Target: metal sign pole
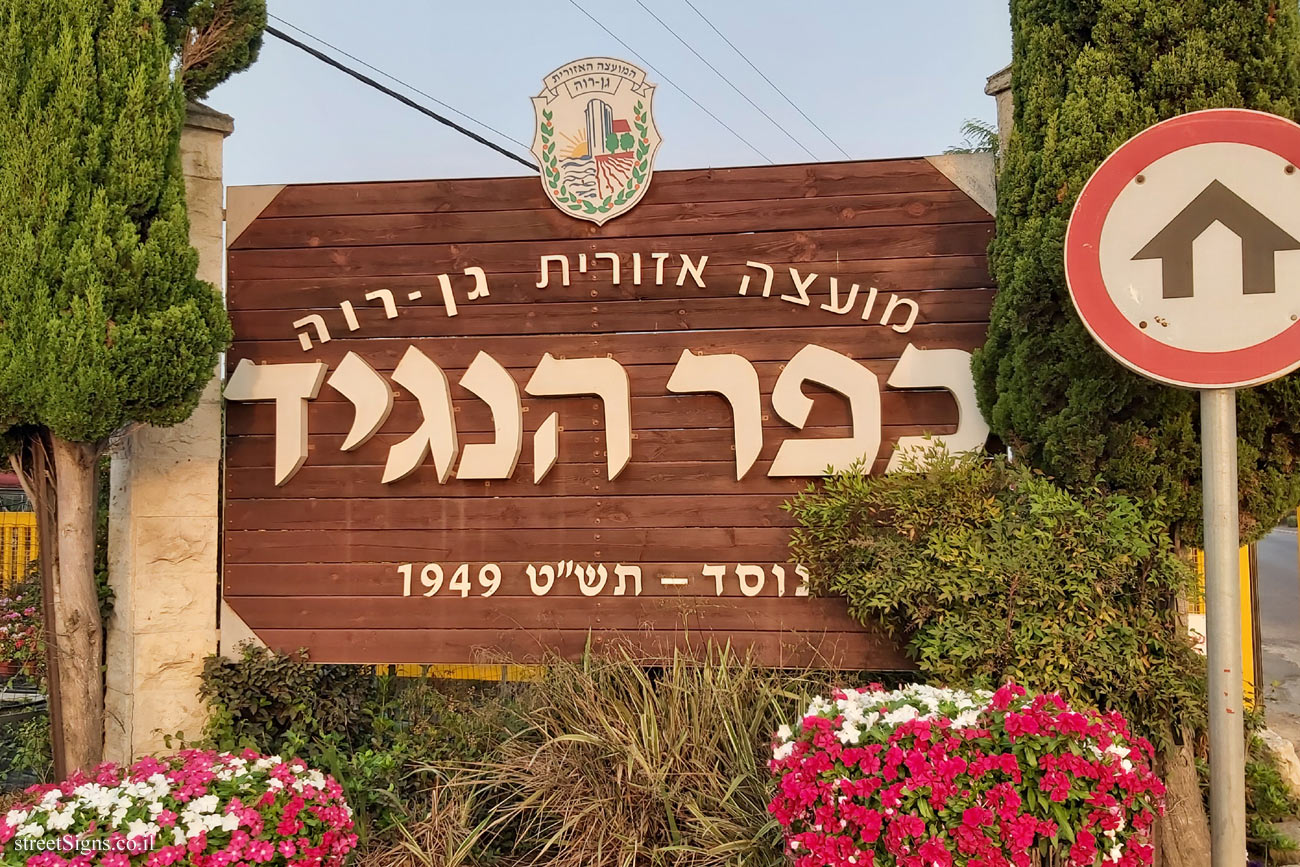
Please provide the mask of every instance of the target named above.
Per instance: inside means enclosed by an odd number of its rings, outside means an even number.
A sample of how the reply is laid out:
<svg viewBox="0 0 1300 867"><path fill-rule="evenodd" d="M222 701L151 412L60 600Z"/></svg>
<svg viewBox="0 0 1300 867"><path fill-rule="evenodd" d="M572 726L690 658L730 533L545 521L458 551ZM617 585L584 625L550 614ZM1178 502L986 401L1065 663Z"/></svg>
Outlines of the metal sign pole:
<svg viewBox="0 0 1300 867"><path fill-rule="evenodd" d="M1205 579L1209 707L1211 861L1214 867L1240 867L1246 863L1243 700L1239 573L1239 551L1236 410L1235 389L1206 389L1200 391L1204 519Z"/></svg>

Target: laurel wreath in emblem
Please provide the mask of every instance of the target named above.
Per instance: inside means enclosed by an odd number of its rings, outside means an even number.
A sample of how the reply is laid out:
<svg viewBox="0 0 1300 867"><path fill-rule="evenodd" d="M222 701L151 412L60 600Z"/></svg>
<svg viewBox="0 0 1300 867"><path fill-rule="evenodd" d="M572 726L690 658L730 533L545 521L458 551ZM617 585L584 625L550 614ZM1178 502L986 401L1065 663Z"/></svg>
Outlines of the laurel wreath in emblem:
<svg viewBox="0 0 1300 867"><path fill-rule="evenodd" d="M598 203L571 193L564 183L558 167L559 162L554 138L553 112L543 109L543 121L539 128L542 142L542 166L546 181L555 201L573 211L580 211L590 214L599 214L607 212L630 199L645 181L649 169L648 158L649 148L648 119L643 102L638 100L635 105L633 125L638 132L634 164L628 181L618 193L607 196Z"/></svg>

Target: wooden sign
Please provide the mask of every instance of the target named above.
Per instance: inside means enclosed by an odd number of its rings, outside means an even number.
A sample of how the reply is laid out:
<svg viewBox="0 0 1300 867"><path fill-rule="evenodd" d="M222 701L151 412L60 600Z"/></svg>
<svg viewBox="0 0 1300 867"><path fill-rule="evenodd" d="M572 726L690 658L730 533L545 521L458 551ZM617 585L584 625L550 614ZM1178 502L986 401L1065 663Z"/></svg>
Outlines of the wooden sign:
<svg viewBox="0 0 1300 867"><path fill-rule="evenodd" d="M621 640L656 655L682 644L725 638L774 665L898 666L904 661L892 642L852 621L840 600L807 598L801 566L788 561L789 516L780 506L831 466L847 468L859 459L881 473L930 432L957 449L981 447L989 431L975 408L968 353L983 342L992 295L985 253L993 229L990 213L955 183L977 156L662 172L636 209L603 226L573 219L552 206L535 177L239 188L228 191L228 304L237 337L228 357L223 596L230 607L268 645L287 652L305 646L319 662L464 662L484 657L527 660L549 650L571 656Z"/></svg>

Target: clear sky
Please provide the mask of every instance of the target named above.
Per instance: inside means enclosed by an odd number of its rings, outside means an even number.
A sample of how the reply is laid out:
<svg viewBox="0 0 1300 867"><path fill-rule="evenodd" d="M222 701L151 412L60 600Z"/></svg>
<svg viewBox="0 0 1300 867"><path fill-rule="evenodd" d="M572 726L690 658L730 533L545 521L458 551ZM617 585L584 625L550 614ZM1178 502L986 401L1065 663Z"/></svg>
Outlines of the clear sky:
<svg viewBox="0 0 1300 867"><path fill-rule="evenodd" d="M659 85L653 110L664 141L655 166L669 168L764 164L765 160L691 102L671 80L776 163L810 161L782 128L824 161L844 157L754 71L682 0L641 1L780 125L772 125L634 0L481 0L469 3L421 0L269 0L270 12L523 142L532 142L533 111L529 99L540 90L542 76L564 63L586 56L611 56L648 66L648 78ZM721 32L855 159L935 154L961 141L960 126L966 118L994 120L994 101L983 93L985 78L1010 60L1007 0L748 0L690 0ZM226 144L226 184L521 175L524 168L268 35L258 64L212 92L208 104L235 117L236 131ZM631 47L631 52L575 8L575 1ZM526 156L527 148L466 123L482 134ZM424 97L411 94L418 101L446 114Z"/></svg>

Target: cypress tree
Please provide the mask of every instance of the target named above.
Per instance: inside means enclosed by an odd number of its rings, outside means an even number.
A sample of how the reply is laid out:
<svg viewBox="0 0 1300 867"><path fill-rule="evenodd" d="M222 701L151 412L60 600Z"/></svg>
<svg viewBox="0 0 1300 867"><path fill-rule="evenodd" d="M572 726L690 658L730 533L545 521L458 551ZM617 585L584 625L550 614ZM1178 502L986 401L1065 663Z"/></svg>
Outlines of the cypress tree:
<svg viewBox="0 0 1300 867"><path fill-rule="evenodd" d="M188 417L231 334L217 289L196 278L197 254L191 245L178 146L186 107L157 0L0 0L0 429L43 446L53 458L56 538L42 540L59 583L55 630L60 650L65 750L69 768L95 765L103 748L102 637L93 563L96 461L110 437L137 423L171 425Z"/></svg>
<svg viewBox="0 0 1300 867"><path fill-rule="evenodd" d="M1160 502L1178 538L1196 543L1201 533L1199 418L1195 393L1157 385L1125 370L1094 343L1071 307L1063 272L1063 237L1072 206L1091 173L1120 143L1153 123L1188 111L1216 107L1246 107L1295 118L1300 110L1300 24L1296 2L1254 0L1011 0L1015 131L1006 150L1000 179L996 238L990 252L998 289L987 343L973 363L980 404L994 431L1024 459L1069 485L1101 480L1111 487ZM1239 453L1242 531L1247 541L1271 529L1300 499L1300 377L1293 376L1239 394Z"/></svg>

